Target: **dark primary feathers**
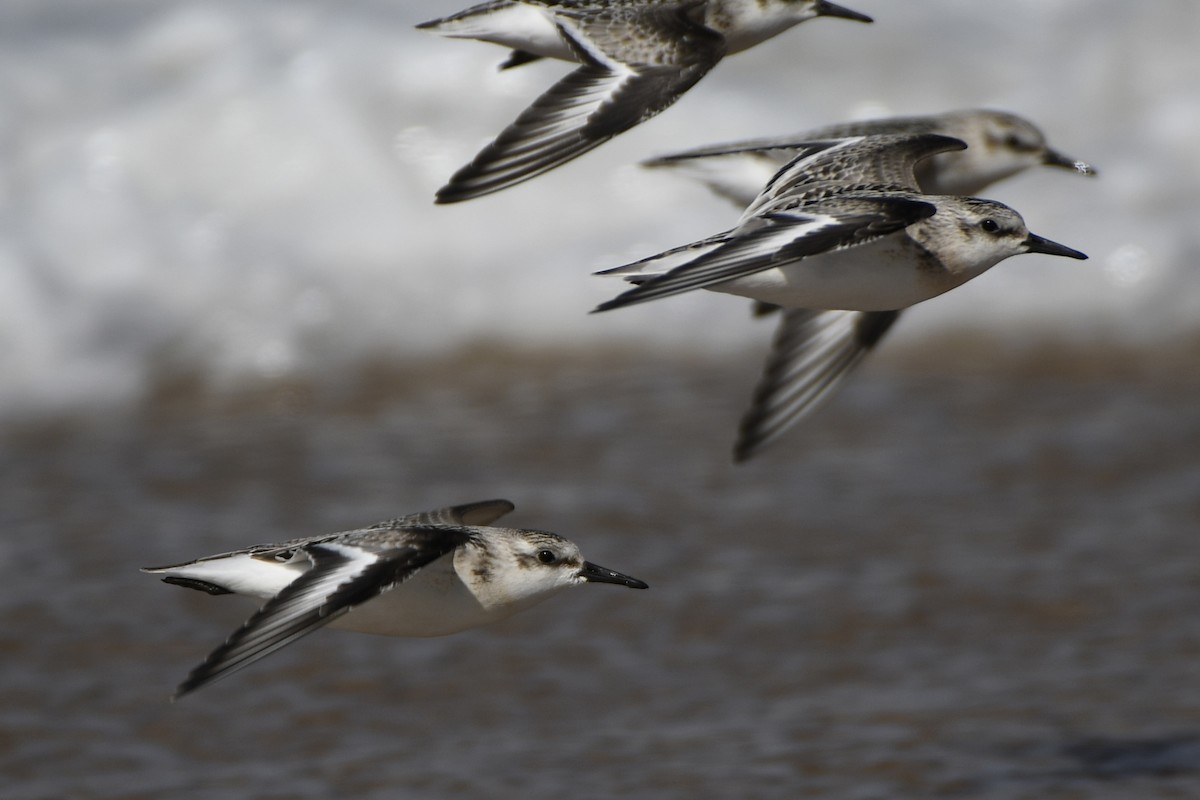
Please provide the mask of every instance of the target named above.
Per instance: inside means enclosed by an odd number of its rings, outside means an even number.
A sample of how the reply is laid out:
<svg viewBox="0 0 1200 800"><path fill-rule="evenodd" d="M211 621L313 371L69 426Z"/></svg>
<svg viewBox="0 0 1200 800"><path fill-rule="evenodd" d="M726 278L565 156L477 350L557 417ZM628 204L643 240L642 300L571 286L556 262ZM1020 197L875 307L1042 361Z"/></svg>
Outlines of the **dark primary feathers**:
<svg viewBox="0 0 1200 800"><path fill-rule="evenodd" d="M514 510L516 505L501 498L443 508L435 511L422 512L404 516L391 521L379 523L370 527L377 528L431 525L487 526Z"/></svg>
<svg viewBox="0 0 1200 800"><path fill-rule="evenodd" d="M755 227L745 226L732 232L724 243L700 256L665 273L648 279L617 297L598 306L595 311L604 311L711 286L793 262L834 249L862 244L900 230L935 213L935 206L916 197L901 194L887 195L855 195L850 193L829 198L818 206L791 208L781 205L781 210L760 214L754 218Z"/></svg>
<svg viewBox="0 0 1200 800"><path fill-rule="evenodd" d="M445 525L456 526L486 526L515 509L514 503L503 499L495 499L411 514L375 524L363 530L391 531L409 527ZM282 542L258 544L236 550L211 555L180 564L142 568L146 572L155 572L192 563L222 559L244 554L262 558L284 557L301 546L333 541L351 535L360 535L363 531L343 531L334 533L293 539ZM169 581L164 581L184 585L176 581Z"/></svg>
<svg viewBox="0 0 1200 800"><path fill-rule="evenodd" d="M781 435L798 419L820 405L878 342L900 315L899 311L866 312L829 310L785 309L780 321L750 407L742 419L734 452L735 460L741 462L749 459Z"/></svg>
<svg viewBox="0 0 1200 800"><path fill-rule="evenodd" d="M260 545L198 559L204 561L244 555L267 560L309 559L311 567L269 600L196 668L178 688L176 698L246 666L313 631L402 582L433 561L449 553L470 539L469 526L487 526L515 508L508 500L490 500L409 515L358 530ZM168 576L163 581L222 595L229 591L207 581ZM146 568L151 571L167 568Z"/></svg>
<svg viewBox="0 0 1200 800"><path fill-rule="evenodd" d="M423 567L467 541L470 533L466 529L434 528L406 528L403 544L376 548L357 542L353 547L332 541L304 546L303 551L313 565L262 607L198 666L178 688L176 698L221 678L256 661L336 619L350 610L409 578Z"/></svg>
<svg viewBox="0 0 1200 800"><path fill-rule="evenodd" d="M692 20L689 6L668 5L645 8L614 8L608 15L638 16L643 30L654 34L654 48L638 47L626 37L613 38L610 17L563 12L559 31L583 64L540 96L437 193L437 203L457 202L488 194L528 180L579 156L667 108L709 71L724 55L724 37ZM509 67L530 59L519 57L504 64ZM663 43L676 42L675 47L663 47Z"/></svg>
<svg viewBox="0 0 1200 800"><path fill-rule="evenodd" d="M908 137L933 134L936 126L933 121L915 117L906 117L893 119L891 126L881 127L878 120L838 124L806 132L799 138L770 137L758 139L750 139L695 148L648 159L642 162L644 166L655 167L684 161L744 153L769 153L775 151L789 151L804 148L813 143L843 140L851 137L896 135ZM799 154L794 154L790 160L794 160Z"/></svg>

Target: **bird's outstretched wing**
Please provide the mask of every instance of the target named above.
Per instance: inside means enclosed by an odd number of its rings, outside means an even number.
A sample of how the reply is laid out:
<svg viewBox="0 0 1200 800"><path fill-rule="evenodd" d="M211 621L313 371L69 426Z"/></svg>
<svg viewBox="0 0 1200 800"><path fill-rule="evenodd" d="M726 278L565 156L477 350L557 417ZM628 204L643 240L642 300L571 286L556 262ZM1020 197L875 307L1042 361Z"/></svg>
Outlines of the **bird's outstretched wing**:
<svg viewBox="0 0 1200 800"><path fill-rule="evenodd" d="M446 525L457 526L488 526L501 517L515 509L514 504L504 498L459 505L404 516L390 521L378 523L370 528L388 528L392 527Z"/></svg>
<svg viewBox="0 0 1200 800"><path fill-rule="evenodd" d="M330 622L362 603L406 580L427 564L450 552L469 538L469 531L462 528L435 526L406 528L395 530L367 529L336 539L305 545L300 551L311 560L312 566L270 600L192 671L175 693L177 698L219 679L260 659Z"/></svg>
<svg viewBox="0 0 1200 800"><path fill-rule="evenodd" d="M846 378L887 332L899 316L901 311L861 311L791 309L784 310L750 407L742 419L734 452L735 461L745 461L758 453L798 421L818 408Z"/></svg>
<svg viewBox="0 0 1200 800"><path fill-rule="evenodd" d="M780 198L801 193L808 187L821 183L870 184L889 186L901 191L920 192L915 166L926 158L940 153L966 149L966 144L958 139L937 134L907 134L903 135L872 135L791 144L799 154L778 170L743 214L744 218L776 204Z"/></svg>
<svg viewBox="0 0 1200 800"><path fill-rule="evenodd" d="M812 203L799 210L773 211L759 214L728 237L728 241L696 258L664 273L645 280L634 288L598 306L594 311L604 311L707 287L790 263L831 250L859 245L897 231L936 212L936 207L927 202L902 195L845 196L826 203ZM621 275L619 268L605 272Z"/></svg>
<svg viewBox="0 0 1200 800"><path fill-rule="evenodd" d="M659 157L642 162L642 166L650 168L670 168L680 171L708 187L711 191L742 209L753 203L763 188L785 162L806 154L805 148L813 146L811 138L798 144L794 138L780 140L750 140L691 150Z"/></svg>
<svg viewBox="0 0 1200 800"><path fill-rule="evenodd" d="M437 203L457 202L495 192L536 176L577 157L669 107L717 63L725 53L724 37L693 20L691 12L698 2L613 7L602 14L562 11L557 18L561 34L583 64L540 96L437 193ZM634 24L640 33L637 42L622 33Z"/></svg>

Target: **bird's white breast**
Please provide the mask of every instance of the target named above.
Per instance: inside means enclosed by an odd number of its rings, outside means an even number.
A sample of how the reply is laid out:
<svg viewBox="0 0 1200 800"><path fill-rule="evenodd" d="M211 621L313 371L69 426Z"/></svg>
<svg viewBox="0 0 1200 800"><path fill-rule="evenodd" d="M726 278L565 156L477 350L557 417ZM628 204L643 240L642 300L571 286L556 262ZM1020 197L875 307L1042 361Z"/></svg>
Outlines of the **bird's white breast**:
<svg viewBox="0 0 1200 800"><path fill-rule="evenodd" d="M707 287L711 290L743 296L790 308L835 309L866 311L880 311L904 308L943 293L961 282L921 259L922 252L904 233L892 235L868 244L807 257L797 262Z"/></svg>
<svg viewBox="0 0 1200 800"><path fill-rule="evenodd" d="M470 574L472 562L462 554L442 557L421 569L411 578L352 610L334 622L331 626L360 632L394 636L441 636L484 625L503 619L542 601L562 587L539 585L532 591L511 573L502 569L484 578Z"/></svg>
<svg viewBox="0 0 1200 800"><path fill-rule="evenodd" d="M485 607L454 570L452 555L446 555L424 567L406 581L351 610L333 622L331 627L373 634L395 636L441 636L480 626L507 616L509 612L502 609Z"/></svg>

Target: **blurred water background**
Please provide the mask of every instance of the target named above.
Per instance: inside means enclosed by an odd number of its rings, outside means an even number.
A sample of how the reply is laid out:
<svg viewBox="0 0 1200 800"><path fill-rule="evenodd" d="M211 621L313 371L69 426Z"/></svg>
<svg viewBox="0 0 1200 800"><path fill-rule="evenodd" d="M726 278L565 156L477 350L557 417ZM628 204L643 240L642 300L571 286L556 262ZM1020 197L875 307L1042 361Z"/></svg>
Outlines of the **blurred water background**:
<svg viewBox="0 0 1200 800"><path fill-rule="evenodd" d="M503 193L454 207L433 207L433 191L566 68L549 62L499 74L500 48L421 35L412 25L459 8L445 1L7 0L0 4L0 602L0 794L9 798L460 797L1187 798L1200 796L1200 226L1199 5L1185 0L976 3L846 0L877 23L816 20L723 63L667 112L565 167ZM600 316L585 312L619 288L589 273L727 228L737 212L684 179L637 168L640 158L713 141L784 133L853 118L983 106L1015 111L1039 123L1055 147L1100 168L1096 181L1048 170L1029 172L986 193L1019 209L1034 232L1089 253L1087 263L1025 255L911 312L836 401L757 461L734 468L728 449L770 335L740 301L701 293ZM244 618L244 606L163 586L135 569L258 542L349 528L410 511L498 496L517 502L513 523L570 535L591 559L649 581L645 594L591 586L490 629L438 640L389 640L326 630L191 699L167 705L172 685Z"/></svg>

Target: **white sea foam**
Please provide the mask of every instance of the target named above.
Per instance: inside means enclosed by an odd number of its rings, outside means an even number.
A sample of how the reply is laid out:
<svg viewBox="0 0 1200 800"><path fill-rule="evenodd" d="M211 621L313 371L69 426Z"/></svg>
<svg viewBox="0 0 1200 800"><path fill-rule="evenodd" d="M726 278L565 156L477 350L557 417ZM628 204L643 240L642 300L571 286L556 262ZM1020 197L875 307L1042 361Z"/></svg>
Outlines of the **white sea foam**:
<svg viewBox="0 0 1200 800"><path fill-rule="evenodd" d="M557 171L494 196L451 207L434 207L431 196L444 179L566 69L549 62L498 73L503 50L482 43L442 40L411 27L450 10L443 1L285 3L266 0L113 0L101 5L64 0L17 0L0 6L0 369L0 414L131 401L162 368L196 372L228 386L261 377L332 374L367 360L438 356L482 339L520 346L643 342L666 348L738 348L767 337L739 302L699 295L595 317L584 312L621 288L588 273L713 233L731 224L736 213L684 180L640 170L634 162L657 153L726 139L783 133L854 117L984 106L1013 110L1041 124L1057 148L1098 165L1098 181L1047 171L1026 174L988 193L1022 211L1033 231L1091 254L1089 263L1025 256L911 314L897 340L965 325L1032 341L1040 336L1105 337L1147 347L1200 327L1199 107L1194 100L1200 3L1139 5L1113 0L1008 3L1004 11L948 0L903 4L858 0L846 4L877 17L873 27L819 19L724 63L668 112Z"/></svg>

